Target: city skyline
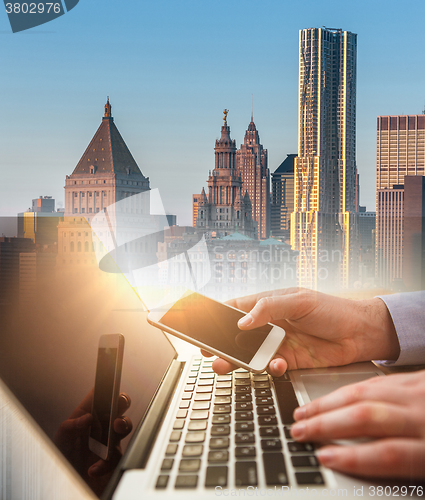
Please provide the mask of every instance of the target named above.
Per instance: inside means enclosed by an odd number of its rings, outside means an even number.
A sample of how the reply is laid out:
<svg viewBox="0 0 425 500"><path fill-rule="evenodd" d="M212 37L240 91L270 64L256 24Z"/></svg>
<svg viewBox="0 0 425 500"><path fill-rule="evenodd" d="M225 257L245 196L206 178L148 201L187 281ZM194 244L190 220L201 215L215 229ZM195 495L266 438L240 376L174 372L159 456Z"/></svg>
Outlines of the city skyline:
<svg viewBox="0 0 425 500"><path fill-rule="evenodd" d="M63 207L64 195L64 176L77 164L88 137L93 135L98 122L98 111L109 94L117 123L143 173L151 179L151 186L160 188L168 211L178 215L178 223L191 225L191 195L206 183L208 170L212 169L211 140L217 137L223 107L230 109L229 122L238 148L242 144L251 109L251 93L254 97L254 120L269 154L269 168L272 173L288 155L296 150L297 134L298 31L306 27L335 26L357 33L359 38L358 62L357 163L360 176L360 203L374 210L375 198L375 124L377 115L418 114L423 110L425 73L419 31L423 2L409 2L409 10L394 2L378 2L373 6L361 1L357 10L332 1L322 5L307 1L305 9L267 3L253 16L250 3L236 1L226 4L226 16L222 16L221 9L185 2L179 10L169 2L147 8L132 6L134 17L112 5L107 12L100 11L98 2L85 3L46 27L15 35L10 34L5 13L0 30L6 43L1 50L6 71L0 83L4 100L3 105L1 166L3 175L0 200L0 215L13 215L27 209L32 199L42 195L52 195ZM186 186L176 181L182 170L193 178L193 184ZM253 71L252 59L258 60L258 71ZM277 29L284 22L287 30ZM395 64L398 71L388 71Z"/></svg>

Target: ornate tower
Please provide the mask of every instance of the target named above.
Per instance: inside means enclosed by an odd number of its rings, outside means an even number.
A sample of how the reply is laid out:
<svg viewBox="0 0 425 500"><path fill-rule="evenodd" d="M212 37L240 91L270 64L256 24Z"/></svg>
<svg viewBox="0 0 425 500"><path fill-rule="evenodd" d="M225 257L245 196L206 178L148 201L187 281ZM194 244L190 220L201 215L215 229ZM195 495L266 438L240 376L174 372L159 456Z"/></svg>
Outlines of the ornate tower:
<svg viewBox="0 0 425 500"><path fill-rule="evenodd" d="M202 191L198 204L198 210L196 227L208 232L214 232L218 235L226 235L236 231L251 237L256 237L256 225L252 218L252 209L249 197L243 193L241 176L236 169L236 143L230 136L230 128L227 124L227 118L228 110L224 110L224 124L221 129L221 138L215 141L215 168L210 174L208 180L208 196Z"/></svg>
<svg viewBox="0 0 425 500"><path fill-rule="evenodd" d="M253 115L251 115L251 121L245 134L244 143L237 152L236 157L237 169L241 176L243 184L243 190L248 192L252 204L253 218L258 223L258 235L260 239L265 239L269 237L270 229L270 173L267 165L268 161L267 152L260 143L259 135L253 120Z"/></svg>

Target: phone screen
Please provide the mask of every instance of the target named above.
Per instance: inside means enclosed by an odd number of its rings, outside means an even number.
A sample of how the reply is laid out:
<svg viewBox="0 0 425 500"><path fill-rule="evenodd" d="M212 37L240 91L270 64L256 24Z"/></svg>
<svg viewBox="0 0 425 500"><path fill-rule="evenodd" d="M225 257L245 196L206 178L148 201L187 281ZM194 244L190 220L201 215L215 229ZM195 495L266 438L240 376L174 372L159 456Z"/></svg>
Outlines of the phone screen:
<svg viewBox="0 0 425 500"><path fill-rule="evenodd" d="M249 364L273 327L269 325L247 331L240 330L237 325L238 320L245 314L197 293L193 293L180 299L162 316L160 323L198 341L245 363Z"/></svg>
<svg viewBox="0 0 425 500"><path fill-rule="evenodd" d="M93 404L93 422L90 435L91 437L106 446L108 445L109 428L111 424L112 401L114 385L115 373L117 364L118 348L99 348L95 380L95 388Z"/></svg>

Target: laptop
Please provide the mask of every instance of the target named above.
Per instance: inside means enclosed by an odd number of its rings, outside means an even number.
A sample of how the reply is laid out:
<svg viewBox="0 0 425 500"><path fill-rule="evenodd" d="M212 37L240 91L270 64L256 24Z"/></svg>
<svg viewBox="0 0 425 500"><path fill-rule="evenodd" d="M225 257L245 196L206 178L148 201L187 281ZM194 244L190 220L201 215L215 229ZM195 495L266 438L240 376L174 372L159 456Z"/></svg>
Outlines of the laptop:
<svg viewBox="0 0 425 500"><path fill-rule="evenodd" d="M293 371L276 380L265 373L256 375L239 369L231 374L218 376L211 369L212 360L201 356L196 348L149 325L146 320L147 314L133 290L122 275L102 273L95 267L90 272L87 267L78 272L74 268L57 275L55 281L20 312L12 308L4 317L2 359L0 375L8 389L2 388L2 398L6 398L5 408L13 406L12 415L19 415L31 430L31 453L23 446L21 460L16 461L19 453L13 452L14 461L3 461L3 488L10 490L9 498L24 498L13 494L19 483L31 482L24 488L44 492L35 498L58 498L57 491L65 498L75 498L75 491L79 489L81 498L100 497L105 499L122 500L177 497L260 496L326 495L357 496L378 484L333 473L317 464L314 445L293 442L289 433L294 408L346 384L385 374L371 362L342 367ZM65 461L62 454L52 446L57 430L93 386L99 336L105 333L121 333L126 339L120 390L129 395L133 403L126 413L133 423L133 432L121 442L122 457L105 484L93 494L81 478L87 479L86 469L74 461ZM2 444L6 442L4 457L23 444L21 439L9 439L8 425L14 425L15 418L3 418ZM51 486L62 477L69 482L54 493ZM40 464L46 459L53 463L47 477ZM50 488L42 489L48 476ZM33 471L37 478L32 480L28 471ZM18 435L25 431L12 431Z"/></svg>
<svg viewBox="0 0 425 500"><path fill-rule="evenodd" d="M293 410L298 406L345 384L384 374L370 362L340 369L306 370L289 373L278 379L273 379L267 374L251 374L241 368L228 375L215 375L211 367L212 360L195 354L189 356L189 350L182 349L181 354L173 361L150 409L152 422L148 413L132 448L122 462L114 478L119 484L111 483L106 498L123 499L139 498L142 490L144 499L175 495L180 498L191 496L202 497L262 495L292 495L296 492L301 495L308 491L320 495L331 490L350 497L355 486L359 487L365 483L338 476L317 464L314 444L294 442L290 434ZM149 446L154 428L158 428L154 445Z"/></svg>
<svg viewBox="0 0 425 500"><path fill-rule="evenodd" d="M53 272L44 260L40 260L41 278L31 266L20 281L27 286L10 291L20 299L0 303L2 321L1 336L0 389L1 491L4 498L97 498L120 500L179 497L331 495L351 497L364 495L377 484L336 474L318 465L313 444L297 444L290 437L293 408L346 384L385 374L371 362L336 368L293 371L275 380L266 373L254 375L243 370L218 377L211 368L212 360L203 358L197 349L147 324L147 311L138 297L143 295L144 302L158 303L164 296L149 296L153 277L162 277L162 261L157 263L157 237L167 238L166 220L158 194L151 191L148 199L132 197L100 214L95 234L96 256L84 250L89 244L89 228L83 220L72 220L62 226L62 242L77 236L85 243L59 255ZM125 414L133 422L133 430L120 444L120 460L113 461L110 473L96 481L88 477L87 469L97 458L88 452L88 434L69 435L67 439L58 439L58 434L90 392L94 384L99 338L106 333L119 333L126 337L120 390L131 398L131 405ZM202 285L209 280L207 260L206 242L195 240L190 248L182 248L174 261L187 267L185 286ZM149 216L142 215L146 205L150 208ZM176 281L182 286L181 273Z"/></svg>

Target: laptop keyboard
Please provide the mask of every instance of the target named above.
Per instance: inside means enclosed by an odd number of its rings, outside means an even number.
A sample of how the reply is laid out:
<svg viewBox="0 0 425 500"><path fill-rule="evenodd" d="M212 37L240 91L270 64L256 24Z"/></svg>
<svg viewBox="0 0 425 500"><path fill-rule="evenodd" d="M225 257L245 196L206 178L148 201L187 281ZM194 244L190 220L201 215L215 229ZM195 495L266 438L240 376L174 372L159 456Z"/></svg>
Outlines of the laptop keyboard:
<svg viewBox="0 0 425 500"><path fill-rule="evenodd" d="M285 486L325 485L325 481L312 444L293 442L290 433L290 426L293 422L292 414L298 404L292 384L287 375L275 380L267 374L253 374L241 369L226 375L216 375L211 367L212 359L195 359L192 364L175 418L174 423L156 481L156 488L192 489L202 485L208 488L222 487Z"/></svg>

